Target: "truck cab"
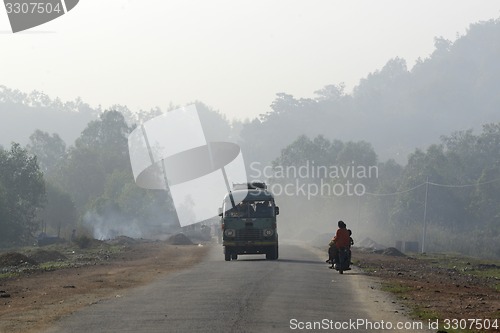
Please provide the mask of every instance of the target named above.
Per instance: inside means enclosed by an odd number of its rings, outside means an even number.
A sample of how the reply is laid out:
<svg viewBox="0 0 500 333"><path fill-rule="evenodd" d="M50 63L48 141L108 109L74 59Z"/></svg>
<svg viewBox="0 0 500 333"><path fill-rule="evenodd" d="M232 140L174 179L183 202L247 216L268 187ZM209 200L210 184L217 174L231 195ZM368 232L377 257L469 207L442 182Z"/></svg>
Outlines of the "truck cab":
<svg viewBox="0 0 500 333"><path fill-rule="evenodd" d="M219 210L219 215L221 216L222 238L222 242L226 261L235 260L242 254L265 254L267 260L274 260L278 259L278 243L277 220L276 218L279 213L279 207L276 206L273 195L267 190L267 186L263 183L251 183L247 184L238 184L234 185L233 190L226 194L222 206Z"/></svg>

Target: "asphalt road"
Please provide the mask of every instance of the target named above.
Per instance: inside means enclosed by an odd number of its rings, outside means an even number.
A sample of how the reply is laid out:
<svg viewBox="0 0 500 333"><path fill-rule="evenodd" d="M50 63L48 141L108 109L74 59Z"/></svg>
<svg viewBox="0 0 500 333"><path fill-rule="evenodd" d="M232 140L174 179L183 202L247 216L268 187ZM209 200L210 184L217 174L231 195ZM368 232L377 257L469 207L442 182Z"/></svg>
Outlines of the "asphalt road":
<svg viewBox="0 0 500 333"><path fill-rule="evenodd" d="M355 270L341 275L327 268L323 258L313 251L296 244L280 244L280 259L276 261L266 261L263 256L240 256L237 261L225 262L220 245L211 249L205 261L187 270L165 276L149 285L125 292L121 297L95 304L62 319L49 332L95 333L100 332L246 332L304 332L321 331L346 332L424 332L418 329L388 330L389 323L393 328L400 322L410 325L401 314L401 308L376 290L374 282Z"/></svg>

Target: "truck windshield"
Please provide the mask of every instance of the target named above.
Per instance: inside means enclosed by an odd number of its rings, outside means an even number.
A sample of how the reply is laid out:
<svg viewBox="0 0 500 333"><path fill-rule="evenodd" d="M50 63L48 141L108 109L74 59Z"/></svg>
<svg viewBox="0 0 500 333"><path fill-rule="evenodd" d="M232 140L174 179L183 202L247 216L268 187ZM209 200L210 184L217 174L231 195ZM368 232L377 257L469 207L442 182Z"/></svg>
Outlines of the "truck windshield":
<svg viewBox="0 0 500 333"><path fill-rule="evenodd" d="M274 217L274 204L271 200L249 201L243 201L237 204L235 208L231 208L232 206L229 200L225 202L225 215L228 217L240 217L244 218L253 217Z"/></svg>

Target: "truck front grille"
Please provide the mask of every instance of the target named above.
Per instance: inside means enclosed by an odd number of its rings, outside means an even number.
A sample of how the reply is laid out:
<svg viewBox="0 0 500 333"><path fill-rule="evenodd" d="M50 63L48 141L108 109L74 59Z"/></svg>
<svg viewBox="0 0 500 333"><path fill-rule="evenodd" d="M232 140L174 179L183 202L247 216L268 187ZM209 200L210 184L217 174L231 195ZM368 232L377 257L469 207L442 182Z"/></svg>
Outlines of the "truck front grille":
<svg viewBox="0 0 500 333"><path fill-rule="evenodd" d="M262 235L262 231L259 229L238 229L240 230L236 230L236 240L241 240L245 241L252 240L257 240L261 239Z"/></svg>

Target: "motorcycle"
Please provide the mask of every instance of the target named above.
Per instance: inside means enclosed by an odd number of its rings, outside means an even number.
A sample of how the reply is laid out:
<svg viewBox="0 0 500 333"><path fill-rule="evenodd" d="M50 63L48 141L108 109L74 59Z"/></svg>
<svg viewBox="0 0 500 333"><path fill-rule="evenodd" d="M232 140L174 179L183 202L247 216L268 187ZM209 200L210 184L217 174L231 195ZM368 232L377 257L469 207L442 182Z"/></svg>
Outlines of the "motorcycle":
<svg viewBox="0 0 500 333"><path fill-rule="evenodd" d="M351 270L350 265L351 261L350 250L347 248L341 247L338 251L338 253L335 259L335 262L331 268L333 268L338 271L342 275L344 271Z"/></svg>

